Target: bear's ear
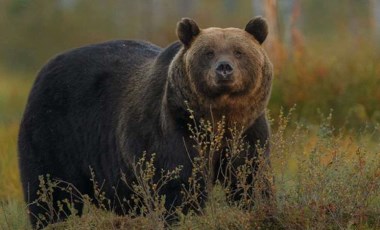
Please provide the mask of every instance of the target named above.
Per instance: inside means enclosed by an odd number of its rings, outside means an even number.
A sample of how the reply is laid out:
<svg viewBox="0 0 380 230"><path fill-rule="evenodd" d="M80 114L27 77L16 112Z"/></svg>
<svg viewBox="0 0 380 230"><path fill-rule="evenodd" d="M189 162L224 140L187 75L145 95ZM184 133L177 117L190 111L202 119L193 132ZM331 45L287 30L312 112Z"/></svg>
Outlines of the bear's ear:
<svg viewBox="0 0 380 230"><path fill-rule="evenodd" d="M200 30L198 26L195 21L189 18L182 18L177 24L177 35L180 41L187 47L191 44L191 42L195 36L197 36L200 32Z"/></svg>
<svg viewBox="0 0 380 230"><path fill-rule="evenodd" d="M249 21L244 30L254 36L257 41L261 44L264 42L268 34L268 27L267 23L265 19L259 16L260 17L255 17L255 18Z"/></svg>

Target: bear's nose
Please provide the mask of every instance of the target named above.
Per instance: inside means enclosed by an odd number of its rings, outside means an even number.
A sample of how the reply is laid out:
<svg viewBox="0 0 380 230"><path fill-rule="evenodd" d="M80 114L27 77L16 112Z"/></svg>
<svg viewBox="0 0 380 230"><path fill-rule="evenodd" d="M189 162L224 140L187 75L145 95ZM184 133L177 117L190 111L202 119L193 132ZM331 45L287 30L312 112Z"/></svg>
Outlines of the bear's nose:
<svg viewBox="0 0 380 230"><path fill-rule="evenodd" d="M232 80L232 77L233 69L232 65L228 62L223 61L218 63L215 71L216 71L217 76L218 80L227 81Z"/></svg>

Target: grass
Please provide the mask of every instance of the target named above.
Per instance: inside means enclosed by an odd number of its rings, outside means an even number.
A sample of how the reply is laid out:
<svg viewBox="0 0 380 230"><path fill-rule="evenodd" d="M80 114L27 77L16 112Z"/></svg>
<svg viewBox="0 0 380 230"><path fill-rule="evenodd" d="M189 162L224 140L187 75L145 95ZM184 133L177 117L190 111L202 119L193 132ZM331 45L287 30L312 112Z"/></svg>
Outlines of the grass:
<svg viewBox="0 0 380 230"><path fill-rule="evenodd" d="M275 204L270 211L264 205L256 204L253 209L246 210L237 205L230 205L226 200L226 192L222 185L215 186L211 191L210 198L201 215L190 214L180 216L180 221L170 227L174 229L251 229L255 228L296 229L380 229L380 156L379 127L372 129L363 129L359 135L351 130L342 129L336 130L331 123L333 114L321 115L320 125L307 126L301 124L287 115L282 114L277 118L272 120L272 153L271 157L275 179ZM47 229L155 229L159 226L165 226L164 220L159 218L161 214L152 209L145 214L149 216L154 213L158 218L140 216L133 218L129 216L120 217L91 205L87 197L83 197L86 205L83 217L70 216L66 222L54 224ZM0 226L5 229L26 229L28 225L24 205L17 197L2 200L0 208ZM150 172L148 167L139 172L147 180L139 182L151 187L149 183ZM151 200L155 204L159 204L159 199ZM144 164L143 160L140 165Z"/></svg>
<svg viewBox="0 0 380 230"><path fill-rule="evenodd" d="M16 139L18 131L18 123L14 122L10 122L9 124L0 124L0 159L1 157L0 166L0 177L3 178L0 182L0 198L17 198L21 197L21 190L18 168L17 160L16 147Z"/></svg>
<svg viewBox="0 0 380 230"><path fill-rule="evenodd" d="M0 180L0 199L15 199L20 200L22 195L17 162L17 151L16 146L19 123L31 85L31 79L26 79L14 74L12 75L0 71L0 160L0 176L3 180Z"/></svg>

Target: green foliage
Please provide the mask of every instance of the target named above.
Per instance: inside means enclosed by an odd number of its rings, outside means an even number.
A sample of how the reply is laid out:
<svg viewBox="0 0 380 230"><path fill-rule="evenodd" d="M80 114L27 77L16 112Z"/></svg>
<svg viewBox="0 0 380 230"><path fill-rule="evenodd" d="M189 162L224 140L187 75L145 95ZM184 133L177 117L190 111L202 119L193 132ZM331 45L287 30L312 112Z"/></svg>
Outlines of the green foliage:
<svg viewBox="0 0 380 230"><path fill-rule="evenodd" d="M9 230L14 229L30 229L29 219L28 218L26 214L26 208L24 203L19 201L20 200L12 199L1 199L0 202L0 229L5 229Z"/></svg>
<svg viewBox="0 0 380 230"><path fill-rule="evenodd" d="M369 1L365 2L350 0L348 4L325 1L300 1L300 10L298 19L289 19L290 16L283 15L285 9L279 8L278 23L279 31L272 27L267 41L264 45L274 63L275 71L274 87L269 107L273 114L278 115L280 106L288 109L297 104L296 116L306 122L317 122L319 117L314 115L317 108L326 113L330 108L334 109L334 125L341 126L346 123L352 127L357 128L366 122L372 125L380 122L380 112L379 108L380 94L378 88L380 84L379 43L374 30L374 20ZM38 1L20 0L0 0L0 28L2 35L0 42L0 68L12 72L11 76L0 76L0 121L5 117L20 117L25 98L35 74L49 58L68 49L91 43L114 39L141 39L165 46L177 39L174 31L176 22L183 16L194 17L203 28L211 26L232 26L242 28L252 16L252 2L247 0L230 5L231 1L200 1L196 2L172 1L116 1L105 3L86 0L58 1L42 0ZM274 42L269 39L278 31L278 42ZM8 88L9 81L23 88ZM28 72L22 76L14 72ZM20 78L29 79L23 82Z"/></svg>
<svg viewBox="0 0 380 230"><path fill-rule="evenodd" d="M274 114L278 114L279 108L284 107L288 109L297 104L297 109L296 114L298 118L308 122L317 123L319 118L316 112L318 108L325 113L332 108L334 112L333 124L339 126L346 125L351 128L360 128L365 122L373 126L380 122L380 112L379 108L380 94L378 88L380 84L380 66L378 62L380 55L373 53L370 41L363 39L359 49L352 50L350 42L344 41L337 41L332 45L314 43L314 45L309 47L305 47L304 53L294 57L292 60L287 60L274 81L272 96L269 107ZM331 54L331 49L335 50Z"/></svg>

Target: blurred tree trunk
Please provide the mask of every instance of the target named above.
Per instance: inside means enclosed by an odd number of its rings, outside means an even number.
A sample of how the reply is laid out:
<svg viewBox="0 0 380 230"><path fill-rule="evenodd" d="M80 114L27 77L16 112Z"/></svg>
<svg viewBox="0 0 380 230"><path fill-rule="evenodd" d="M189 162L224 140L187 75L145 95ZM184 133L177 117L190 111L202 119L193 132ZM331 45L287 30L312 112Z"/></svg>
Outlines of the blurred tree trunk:
<svg viewBox="0 0 380 230"><path fill-rule="evenodd" d="M153 0L152 3L152 32L155 36L155 38L154 38L157 43L163 43L165 40L165 34L159 32L162 31L162 27L165 17L166 11L164 5L165 4L164 1L160 0Z"/></svg>
<svg viewBox="0 0 380 230"><path fill-rule="evenodd" d="M277 0L252 0L252 4L253 8L255 14L262 15L267 19L269 29L269 33L264 45L267 51L275 66L275 70L279 70L285 58L285 51L281 42L280 41L279 33L278 18L278 9Z"/></svg>
<svg viewBox="0 0 380 230"><path fill-rule="evenodd" d="M370 23L374 39L375 39L375 42L379 41L380 37L380 0L370 0L370 4L369 5L370 9L369 9L371 13L370 14Z"/></svg>
<svg viewBox="0 0 380 230"><path fill-rule="evenodd" d="M304 49L304 39L302 34L298 27L298 22L301 15L301 5L300 0L294 0L293 2L292 13L290 21L291 42L291 44L290 49L288 53L293 56L299 57L303 55L305 50Z"/></svg>
<svg viewBox="0 0 380 230"><path fill-rule="evenodd" d="M178 12L180 13L181 17L188 17L191 15L189 15L193 10L195 7L197 3L197 1L191 0L179 0L177 1L178 5Z"/></svg>
<svg viewBox="0 0 380 230"><path fill-rule="evenodd" d="M153 22L152 18L153 0L144 0L142 1L138 1L139 18L139 22L142 26L138 28L138 36L146 40L151 40L152 34Z"/></svg>
<svg viewBox="0 0 380 230"><path fill-rule="evenodd" d="M267 47L272 50L275 48L276 43L279 43L279 32L278 21L277 4L277 0L265 0L264 3L264 14L267 19L269 28L270 28L270 33L267 39Z"/></svg>

